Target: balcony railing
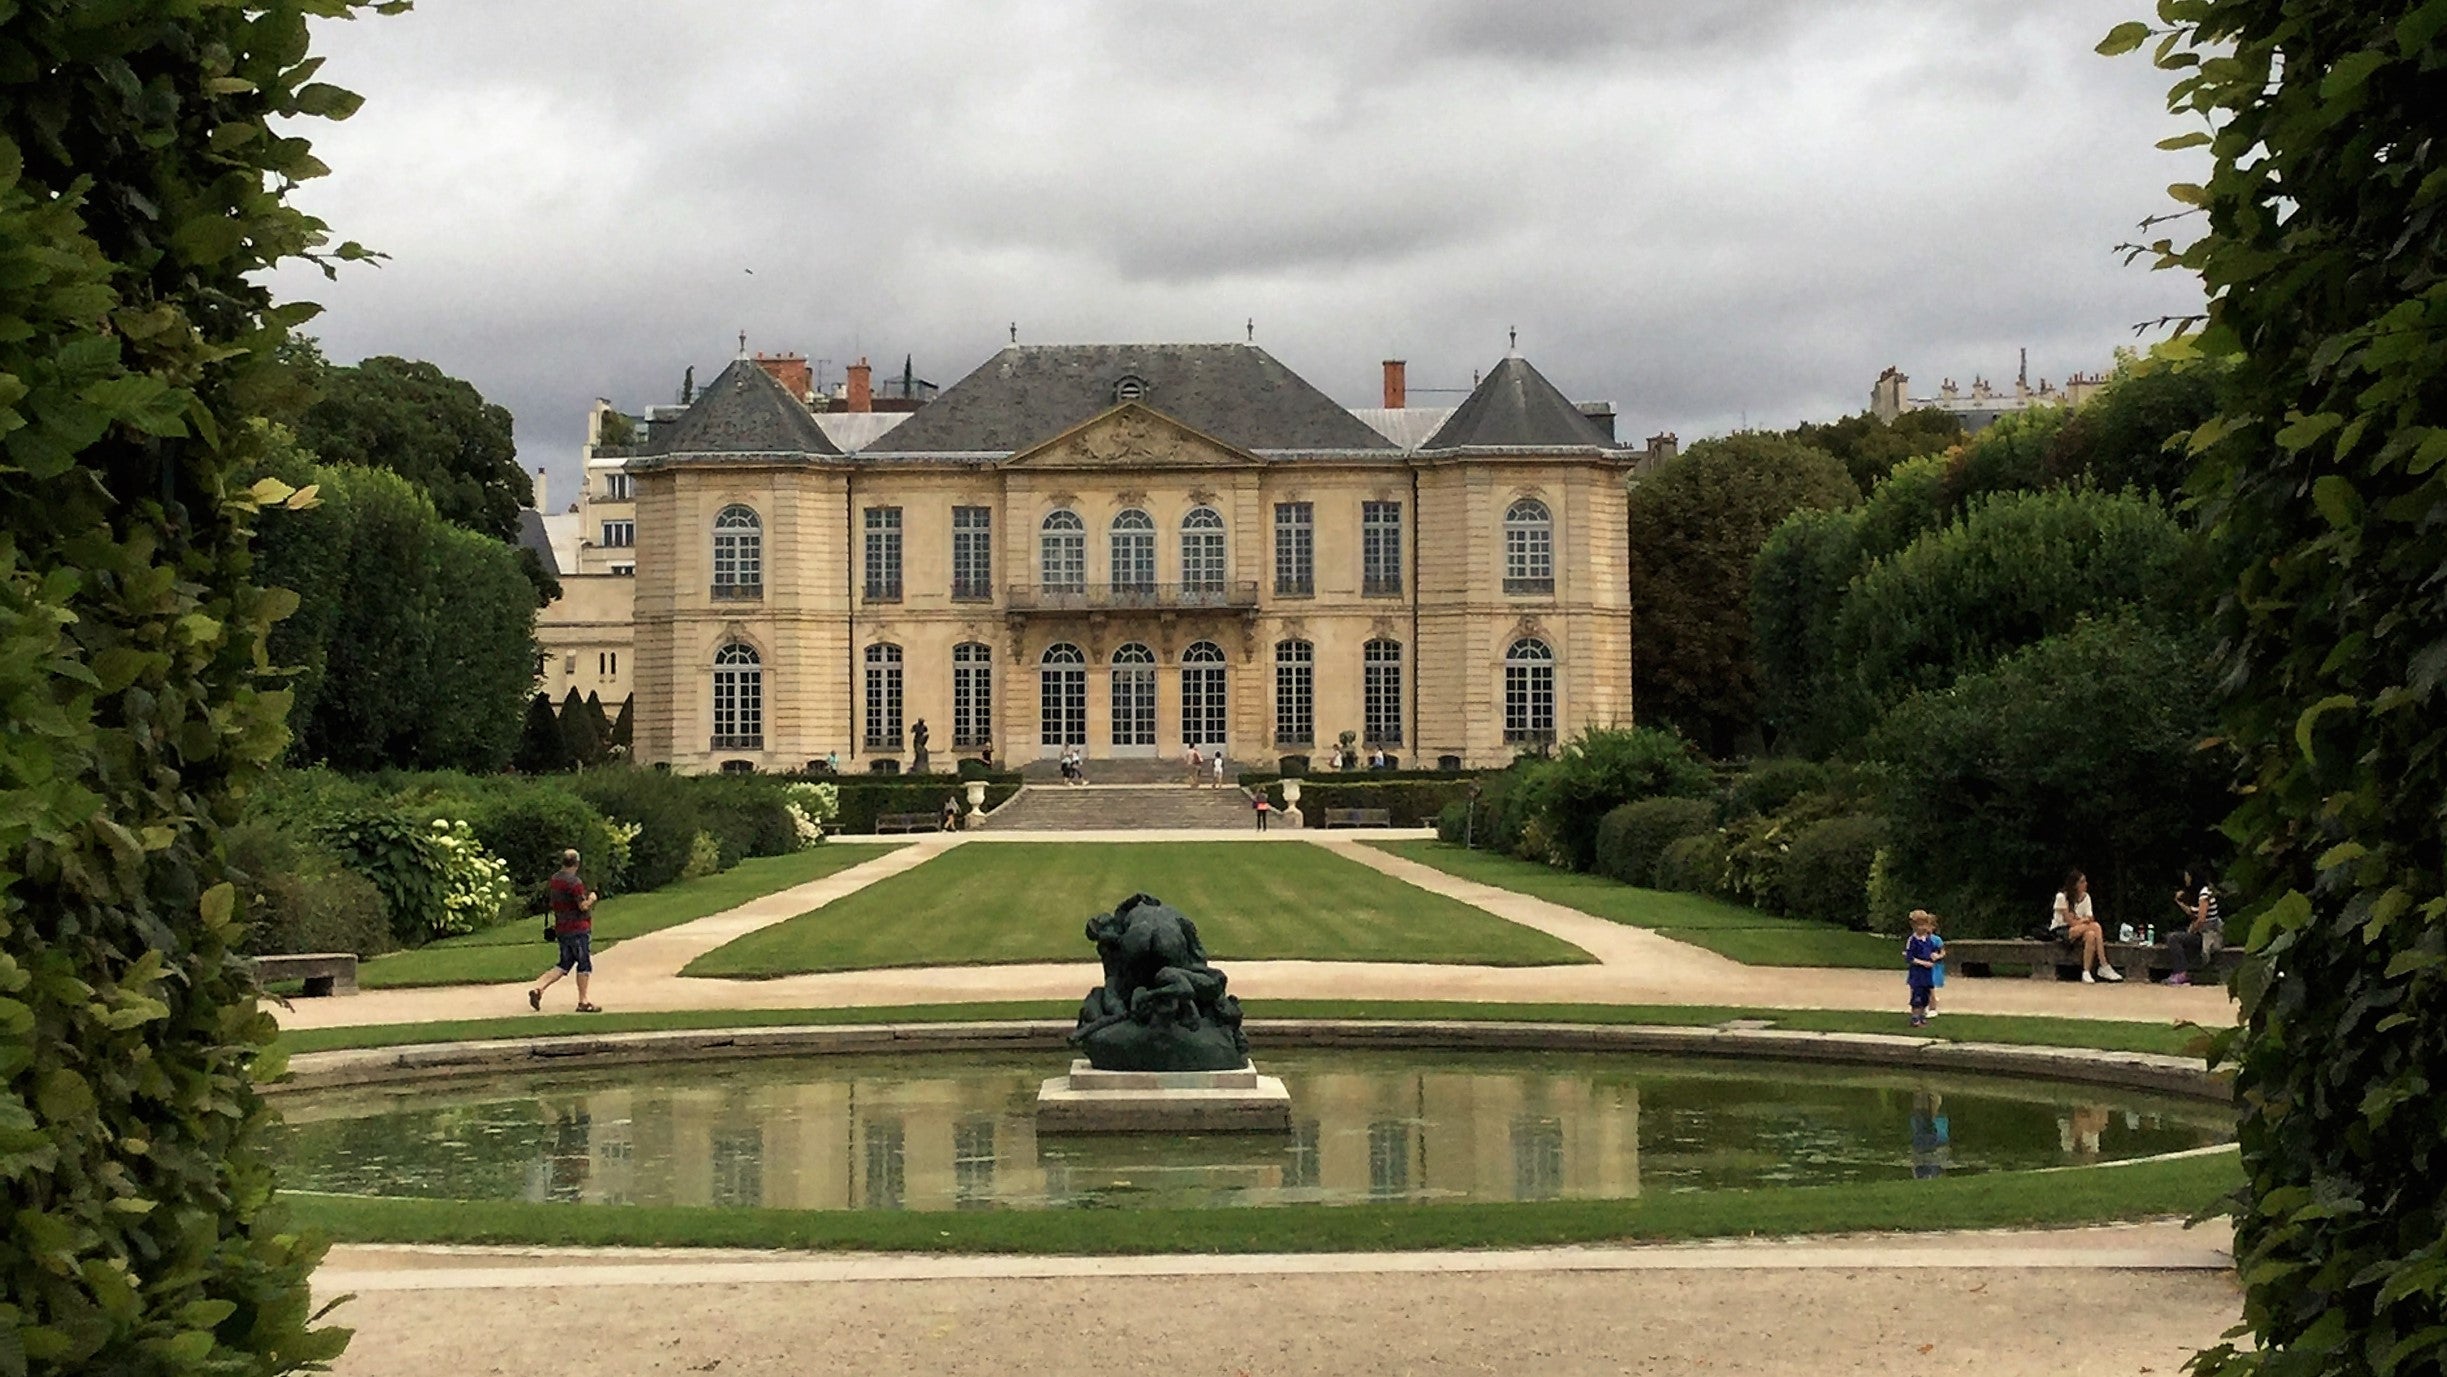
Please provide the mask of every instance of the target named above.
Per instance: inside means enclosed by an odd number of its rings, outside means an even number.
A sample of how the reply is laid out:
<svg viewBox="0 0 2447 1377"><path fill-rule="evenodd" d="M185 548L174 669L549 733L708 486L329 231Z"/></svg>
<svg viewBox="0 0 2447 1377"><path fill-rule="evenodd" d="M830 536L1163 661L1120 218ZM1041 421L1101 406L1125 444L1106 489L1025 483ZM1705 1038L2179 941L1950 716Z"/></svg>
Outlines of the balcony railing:
<svg viewBox="0 0 2447 1377"><path fill-rule="evenodd" d="M740 601L761 600L763 593L761 582L755 583L714 583L711 588L711 598L716 601Z"/></svg>
<svg viewBox="0 0 2447 1377"><path fill-rule="evenodd" d="M871 603L899 603L902 599L902 585L898 580L888 581L870 579L865 585L864 601Z"/></svg>
<svg viewBox="0 0 2447 1377"><path fill-rule="evenodd" d="M991 602L993 597L992 585L984 582L955 580L951 589L951 600L955 602Z"/></svg>
<svg viewBox="0 0 2447 1377"><path fill-rule="evenodd" d="M1369 575L1364 578L1362 588L1363 597L1399 597L1405 592L1400 575Z"/></svg>
<svg viewBox="0 0 2447 1377"><path fill-rule="evenodd" d="M1314 577L1277 575L1274 590L1276 596L1306 598L1314 595Z"/></svg>
<svg viewBox="0 0 2447 1377"><path fill-rule="evenodd" d="M1503 591L1508 595L1526 595L1551 596L1554 591L1554 579L1550 576L1541 578L1523 577L1506 577L1503 582Z"/></svg>
<svg viewBox="0 0 2447 1377"><path fill-rule="evenodd" d="M761 750L763 746L761 733L740 735L715 735L711 737L710 749L716 751L747 750Z"/></svg>
<svg viewBox="0 0 2447 1377"><path fill-rule="evenodd" d="M904 748L904 738L901 732L896 731L869 731L864 736L865 748L871 751L891 751L898 752Z"/></svg>
<svg viewBox="0 0 2447 1377"><path fill-rule="evenodd" d="M1254 609L1259 603L1259 585L1254 581L1224 581L1213 583L1089 583L1078 585L1012 585L1007 591L1007 608L1017 612L1047 612L1215 608Z"/></svg>
<svg viewBox="0 0 2447 1377"><path fill-rule="evenodd" d="M1542 751L1553 744L1556 738L1555 730L1551 727L1537 728L1521 728L1508 726L1503 733L1505 744L1536 747Z"/></svg>

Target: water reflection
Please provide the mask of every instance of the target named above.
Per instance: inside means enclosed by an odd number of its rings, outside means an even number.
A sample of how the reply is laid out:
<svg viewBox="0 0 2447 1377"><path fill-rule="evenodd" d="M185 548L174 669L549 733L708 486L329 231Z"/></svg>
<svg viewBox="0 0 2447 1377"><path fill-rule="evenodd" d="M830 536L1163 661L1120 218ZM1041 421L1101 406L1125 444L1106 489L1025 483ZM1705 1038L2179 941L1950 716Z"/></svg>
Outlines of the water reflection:
<svg viewBox="0 0 2447 1377"><path fill-rule="evenodd" d="M1268 1059L1292 1090L1296 1124L1287 1136L1037 1136L1032 1101L1050 1058L813 1059L660 1067L321 1096L288 1106L287 1183L306 1189L448 1198L820 1209L907 1210L1627 1197L1662 1191L1919 1177L2129 1157L2219 1142L2228 1132L2215 1106L2009 1081L1844 1072L1812 1067L1710 1067L1621 1056L1317 1053Z"/></svg>

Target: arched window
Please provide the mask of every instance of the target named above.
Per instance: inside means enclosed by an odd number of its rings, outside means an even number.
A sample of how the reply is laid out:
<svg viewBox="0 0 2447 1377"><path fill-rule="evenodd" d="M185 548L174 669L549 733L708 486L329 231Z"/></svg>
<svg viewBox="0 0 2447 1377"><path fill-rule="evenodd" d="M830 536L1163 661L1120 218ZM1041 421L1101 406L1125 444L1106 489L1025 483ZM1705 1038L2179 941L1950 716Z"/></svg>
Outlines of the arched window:
<svg viewBox="0 0 2447 1377"><path fill-rule="evenodd" d="M1399 642L1387 639L1368 641L1364 647L1363 724L1365 741L1377 745L1400 745L1403 741L1403 649Z"/></svg>
<svg viewBox="0 0 2447 1377"><path fill-rule="evenodd" d="M734 640L718 648L713 661L713 713L711 749L719 750L762 750L762 690L760 657L752 646Z"/></svg>
<svg viewBox="0 0 2447 1377"><path fill-rule="evenodd" d="M1545 504L1533 498L1522 498L1511 504L1506 513L1504 527L1505 551L1504 591L1509 594L1552 594L1554 585L1553 530L1552 516Z"/></svg>
<svg viewBox="0 0 2447 1377"><path fill-rule="evenodd" d="M1191 510L1182 521L1182 582L1185 595L1217 594L1223 591L1225 564L1224 521L1212 507L1200 506Z"/></svg>
<svg viewBox="0 0 2447 1377"><path fill-rule="evenodd" d="M1040 575L1042 583L1047 590L1076 592L1084 589L1084 523L1075 512L1063 509L1048 513L1042 522L1040 544Z"/></svg>
<svg viewBox="0 0 2447 1377"><path fill-rule="evenodd" d="M992 650L983 643L965 642L954 646L952 654L953 674L954 748L983 747L990 742L992 727Z"/></svg>
<svg viewBox="0 0 2447 1377"><path fill-rule="evenodd" d="M1040 746L1057 751L1064 747L1085 745L1086 737L1085 657L1077 646L1059 642L1044 650L1040 663Z"/></svg>
<svg viewBox="0 0 2447 1377"><path fill-rule="evenodd" d="M1211 642L1201 641L1190 646L1182 655L1181 684L1181 719L1185 743L1208 751L1225 743L1228 732L1226 660L1222 650Z"/></svg>
<svg viewBox="0 0 2447 1377"><path fill-rule="evenodd" d="M1119 647L1112 656L1110 673L1111 733L1114 748L1146 750L1156 746L1156 657L1146 645L1134 642Z"/></svg>
<svg viewBox="0 0 2447 1377"><path fill-rule="evenodd" d="M1507 743L1542 743L1554 740L1556 723L1554 656L1546 642L1535 638L1523 638L1510 645L1505 660L1504 726Z"/></svg>
<svg viewBox="0 0 2447 1377"><path fill-rule="evenodd" d="M1145 511L1130 508L1115 516L1110 531L1111 587L1116 594L1153 594L1156 580L1155 523Z"/></svg>
<svg viewBox="0 0 2447 1377"><path fill-rule="evenodd" d="M865 651L865 687L864 718L866 745L869 750L898 750L902 747L904 690L902 649L896 645L880 643L868 646Z"/></svg>
<svg viewBox="0 0 2447 1377"><path fill-rule="evenodd" d="M1285 640L1275 645L1275 743L1284 746L1308 746L1314 741L1314 647L1305 640Z"/></svg>
<svg viewBox="0 0 2447 1377"><path fill-rule="evenodd" d="M751 599L762 598L761 520L753 509L736 503L720 510L713 522L713 559L712 596L717 599Z"/></svg>

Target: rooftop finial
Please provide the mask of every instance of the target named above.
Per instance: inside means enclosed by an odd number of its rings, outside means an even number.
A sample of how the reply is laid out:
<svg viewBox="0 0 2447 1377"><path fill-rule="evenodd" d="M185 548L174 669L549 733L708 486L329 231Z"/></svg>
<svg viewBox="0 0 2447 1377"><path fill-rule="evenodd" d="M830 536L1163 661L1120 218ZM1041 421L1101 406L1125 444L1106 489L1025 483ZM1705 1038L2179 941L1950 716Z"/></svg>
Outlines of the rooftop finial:
<svg viewBox="0 0 2447 1377"><path fill-rule="evenodd" d="M738 334L738 357L744 359L748 357L747 342L747 335L743 328Z"/></svg>
<svg viewBox="0 0 2447 1377"><path fill-rule="evenodd" d="M1254 342L1254 318L1250 316L1245 323L1245 337L1248 342Z"/></svg>
<svg viewBox="0 0 2447 1377"><path fill-rule="evenodd" d="M1517 326L1508 327L1508 353L1517 353Z"/></svg>
<svg viewBox="0 0 2447 1377"><path fill-rule="evenodd" d="M1008 327L1010 342L1016 345L1017 333L1016 321L1010 323Z"/></svg>

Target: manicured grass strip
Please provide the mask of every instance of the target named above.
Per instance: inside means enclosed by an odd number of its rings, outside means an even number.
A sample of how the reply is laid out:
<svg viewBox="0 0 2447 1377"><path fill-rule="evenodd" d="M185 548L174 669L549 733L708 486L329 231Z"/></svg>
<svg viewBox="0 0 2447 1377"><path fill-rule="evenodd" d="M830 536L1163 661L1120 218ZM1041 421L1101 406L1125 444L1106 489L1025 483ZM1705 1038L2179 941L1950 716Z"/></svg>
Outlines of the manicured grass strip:
<svg viewBox="0 0 2447 1377"><path fill-rule="evenodd" d="M646 892L603 899L594 912L594 949L599 952L620 941L725 911L738 905L873 860L899 845L818 846L788 855L747 859L726 871ZM527 980L554 962L555 947L541 939L541 918L524 918L408 951L376 958L360 966L360 984L371 989Z"/></svg>
<svg viewBox="0 0 2447 1377"><path fill-rule="evenodd" d="M804 1009L714 1010L514 1016L494 1019L298 1030L281 1033L275 1049L285 1055L332 1050L577 1034L819 1025L1069 1019L1078 1012L1075 1000ZM1781 1030L1864 1033L1908 1033L1901 1013L1696 1006L1512 1004L1411 1001L1254 1000L1243 1003L1251 1019L1329 1019L1442 1020L1660 1026L1708 1026L1734 1019L1762 1020ZM1956 1041L2074 1047L2180 1055L2200 1055L2206 1034L2193 1026L2126 1021L2024 1016L1948 1014L1916 1035Z"/></svg>
<svg viewBox="0 0 2447 1377"><path fill-rule="evenodd" d="M1399 881L1318 847L1201 843L1069 843L982 844L959 847L835 903L741 938L689 964L686 975L758 978L800 973L918 966L1093 960L1084 921L1136 892L1151 893L1192 916L1209 955L1220 961L1263 959L1370 960L1525 966L1583 963L1593 958L1557 938Z"/></svg>
<svg viewBox="0 0 2447 1377"><path fill-rule="evenodd" d="M1512 1247L1747 1236L2072 1225L2199 1213L2241 1183L2236 1156L2223 1152L2127 1165L1798 1188L1660 1194L1628 1200L1274 1207L1261 1209L942 1212L804 1211L414 1200L291 1194L281 1197L295 1221L344 1242L867 1250L944 1253L1091 1254L1314 1252Z"/></svg>
<svg viewBox="0 0 2447 1377"><path fill-rule="evenodd" d="M1772 915L1703 895L1636 888L1599 875L1575 873L1486 851L1472 850L1439 841L1373 841L1365 844L1458 877L1526 894L1618 923L1650 929L1750 965L1902 969L1899 940L1818 923Z"/></svg>

